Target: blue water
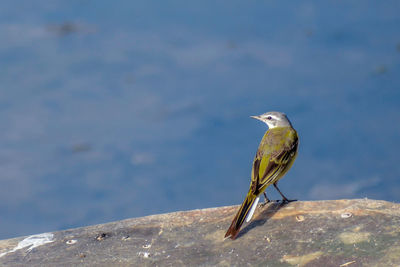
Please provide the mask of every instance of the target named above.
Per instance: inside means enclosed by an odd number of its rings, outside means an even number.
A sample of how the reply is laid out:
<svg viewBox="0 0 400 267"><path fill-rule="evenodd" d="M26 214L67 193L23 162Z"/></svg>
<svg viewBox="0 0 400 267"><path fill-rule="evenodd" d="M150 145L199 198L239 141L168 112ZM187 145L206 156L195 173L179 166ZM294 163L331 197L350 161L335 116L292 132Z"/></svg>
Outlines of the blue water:
<svg viewBox="0 0 400 267"><path fill-rule="evenodd" d="M310 200L366 197L400 202L400 168L398 152L400 145L400 1L304 1L300 2L250 1L52 1L1 1L0 15L0 239L94 224L164 212L240 204L248 190L252 160L266 126L248 117L273 110L286 112L301 137L299 155L292 169L280 183L281 190L290 198ZM281 198L272 188L267 190L272 199Z"/></svg>

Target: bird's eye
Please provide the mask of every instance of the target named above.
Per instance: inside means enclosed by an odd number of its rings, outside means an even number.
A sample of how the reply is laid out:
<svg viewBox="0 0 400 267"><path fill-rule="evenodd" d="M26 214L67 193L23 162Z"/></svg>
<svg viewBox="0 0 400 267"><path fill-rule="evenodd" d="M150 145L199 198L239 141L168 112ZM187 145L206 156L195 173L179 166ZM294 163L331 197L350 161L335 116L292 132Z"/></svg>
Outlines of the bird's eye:
<svg viewBox="0 0 400 267"><path fill-rule="evenodd" d="M273 118L270 116L268 116L267 119L270 120Z"/></svg>

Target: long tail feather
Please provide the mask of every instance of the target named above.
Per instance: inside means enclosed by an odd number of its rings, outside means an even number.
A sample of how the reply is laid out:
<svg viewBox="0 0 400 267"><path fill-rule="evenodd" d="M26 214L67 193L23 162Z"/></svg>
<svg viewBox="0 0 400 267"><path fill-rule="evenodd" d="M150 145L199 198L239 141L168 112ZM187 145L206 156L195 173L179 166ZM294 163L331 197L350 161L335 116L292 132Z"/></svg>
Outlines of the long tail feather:
<svg viewBox="0 0 400 267"><path fill-rule="evenodd" d="M258 201L255 201L258 197L255 195L249 190L249 191L245 199L237 213L234 218L228 230L225 235L225 238L230 237L231 239L235 239L238 234L240 229L246 218L246 217L250 217L247 219L250 220L252 215L248 213L252 208L255 205L253 204L257 205Z"/></svg>
<svg viewBox="0 0 400 267"><path fill-rule="evenodd" d="M251 208L246 217L246 222L249 222L251 219L254 213L256 208L259 201L259 196L257 196L252 205Z"/></svg>

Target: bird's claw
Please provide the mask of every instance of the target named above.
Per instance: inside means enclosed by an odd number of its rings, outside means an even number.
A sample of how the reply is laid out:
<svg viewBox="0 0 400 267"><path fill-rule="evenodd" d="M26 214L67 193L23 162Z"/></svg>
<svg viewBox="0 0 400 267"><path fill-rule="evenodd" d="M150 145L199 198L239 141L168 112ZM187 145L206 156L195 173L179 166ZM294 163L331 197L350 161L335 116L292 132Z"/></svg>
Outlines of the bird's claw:
<svg viewBox="0 0 400 267"><path fill-rule="evenodd" d="M281 199L282 203L287 204L288 203L297 201L297 199L285 199L287 198L283 199L282 200Z"/></svg>

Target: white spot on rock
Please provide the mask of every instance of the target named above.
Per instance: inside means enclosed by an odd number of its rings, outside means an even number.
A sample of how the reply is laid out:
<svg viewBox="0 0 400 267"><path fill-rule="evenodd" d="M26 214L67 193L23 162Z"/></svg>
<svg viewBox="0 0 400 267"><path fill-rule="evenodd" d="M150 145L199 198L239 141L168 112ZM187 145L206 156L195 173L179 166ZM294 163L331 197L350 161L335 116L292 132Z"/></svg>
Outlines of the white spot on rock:
<svg viewBox="0 0 400 267"><path fill-rule="evenodd" d="M37 247L41 246L45 244L54 242L54 235L51 233L41 233L43 234L33 235L28 237L19 242L18 245L11 250L0 254L0 257L6 256L5 255L16 251L22 249L27 248L26 252L30 252L33 249Z"/></svg>
<svg viewBox="0 0 400 267"><path fill-rule="evenodd" d="M352 216L352 213L348 212L343 213L341 214L341 218L348 218Z"/></svg>
<svg viewBox="0 0 400 267"><path fill-rule="evenodd" d="M150 257L150 253L148 252L139 252L138 255L144 258L149 258Z"/></svg>

